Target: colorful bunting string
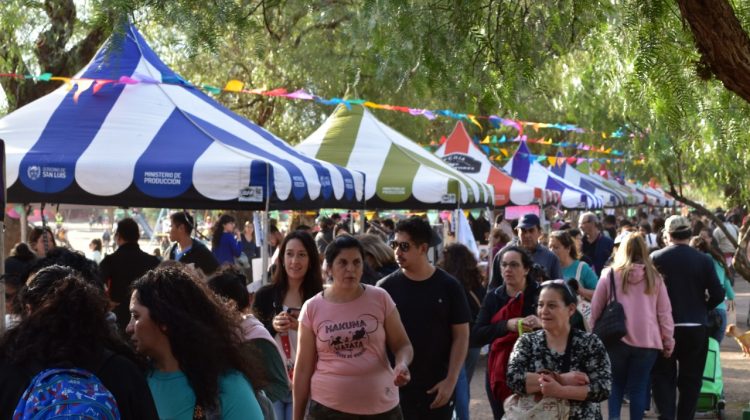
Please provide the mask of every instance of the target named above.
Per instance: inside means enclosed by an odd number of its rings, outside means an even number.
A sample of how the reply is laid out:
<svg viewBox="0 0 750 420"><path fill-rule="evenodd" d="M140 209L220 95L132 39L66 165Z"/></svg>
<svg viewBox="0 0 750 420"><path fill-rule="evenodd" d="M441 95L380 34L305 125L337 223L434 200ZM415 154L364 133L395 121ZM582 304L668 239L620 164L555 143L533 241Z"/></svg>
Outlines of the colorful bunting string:
<svg viewBox="0 0 750 420"><path fill-rule="evenodd" d="M246 89L244 82L237 80L229 80L223 88L210 85L204 85L196 86L177 76L167 76L160 82L147 75L137 73L132 76L122 76L117 79L95 79L60 77L47 73L36 75L25 75L13 73L0 73L0 77L4 77L40 81L61 81L65 83L69 91L76 87L74 98L76 102L81 94L91 88L95 95L106 84L122 84L135 85L140 83L178 85L199 88L210 94L217 95L223 92L251 94L272 97L281 97L290 99L314 101L326 105L335 105L342 104L348 108L354 105L361 105L369 108L396 111L433 120L440 116L469 122L481 128L480 120L487 120L493 128L509 127L514 129L518 133L516 140L523 137L524 127L531 127L536 133L540 129L545 128L582 134L592 134L599 135L604 139L612 138L643 137L642 133L625 132L627 127L619 129L613 132L607 132L582 128L572 124L533 122L503 118L496 115L483 116L464 113L457 113L447 109L439 110L432 110L376 103L362 99L322 98L302 89L296 90L291 92L284 88L278 88L270 90L260 89Z"/></svg>

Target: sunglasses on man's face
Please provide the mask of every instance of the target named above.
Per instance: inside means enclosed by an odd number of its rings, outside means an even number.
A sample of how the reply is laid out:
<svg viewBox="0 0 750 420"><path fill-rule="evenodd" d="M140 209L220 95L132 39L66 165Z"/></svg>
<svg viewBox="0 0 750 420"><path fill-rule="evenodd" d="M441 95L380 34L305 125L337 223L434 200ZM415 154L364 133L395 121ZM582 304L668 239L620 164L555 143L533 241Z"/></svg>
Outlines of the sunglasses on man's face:
<svg viewBox="0 0 750 420"><path fill-rule="evenodd" d="M405 242L399 242L394 240L390 242L390 247L394 250L399 249L403 252L408 252L411 246L409 242L403 241Z"/></svg>

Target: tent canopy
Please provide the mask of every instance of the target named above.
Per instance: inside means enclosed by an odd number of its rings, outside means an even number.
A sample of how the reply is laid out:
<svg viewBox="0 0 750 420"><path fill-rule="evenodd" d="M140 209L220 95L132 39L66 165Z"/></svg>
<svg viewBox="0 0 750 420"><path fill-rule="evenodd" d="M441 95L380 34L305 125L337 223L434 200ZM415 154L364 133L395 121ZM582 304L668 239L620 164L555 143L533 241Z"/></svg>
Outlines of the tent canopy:
<svg viewBox="0 0 750 420"><path fill-rule="evenodd" d="M454 168L478 181L492 185L494 189L495 206L518 205L527 205L533 202L537 202L541 204L555 204L559 202L560 192L534 187L513 178L494 165L485 154L472 141L463 123L459 121L451 134L434 154Z"/></svg>
<svg viewBox="0 0 750 420"><path fill-rule="evenodd" d="M536 160L531 154L525 142L521 142L518 148L512 157L503 168L513 177L536 187L555 190L561 193L561 203L563 207L570 208L601 208L603 204L601 199L593 194L578 187L573 185L564 179L556 175L540 164Z"/></svg>
<svg viewBox="0 0 750 420"><path fill-rule="evenodd" d="M8 199L12 202L42 202L103 205L199 208L262 209L268 204L273 209L308 209L326 207L361 208L364 178L362 174L304 156L268 131L233 113L188 83L163 63L133 26L129 25L121 36L112 36L100 49L93 60L74 77L84 79L108 79L116 82L94 82L80 81L72 90L64 86L0 119L0 138L6 141ZM128 78L138 82L128 84Z"/></svg>
<svg viewBox="0 0 750 420"><path fill-rule="evenodd" d="M314 132L295 148L309 156L365 173L366 177L365 193L367 208L392 209L442 209L491 207L493 202L492 187L477 181L451 167L408 138L378 120L364 107L354 105L350 110L340 104L332 115Z"/></svg>
<svg viewBox="0 0 750 420"><path fill-rule="evenodd" d="M626 204L625 196L611 188L606 186L602 183L590 176L579 171L567 163L563 157L561 152L558 151L556 163L550 166L549 170L573 184L601 198L604 206L611 207L621 206Z"/></svg>

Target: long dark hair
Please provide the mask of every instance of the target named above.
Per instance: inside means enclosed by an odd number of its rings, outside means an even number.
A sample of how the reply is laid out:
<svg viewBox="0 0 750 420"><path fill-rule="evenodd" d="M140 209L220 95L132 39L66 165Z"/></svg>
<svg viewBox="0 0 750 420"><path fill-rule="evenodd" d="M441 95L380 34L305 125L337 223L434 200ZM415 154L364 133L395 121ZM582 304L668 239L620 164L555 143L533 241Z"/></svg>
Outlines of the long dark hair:
<svg viewBox="0 0 750 420"><path fill-rule="evenodd" d="M714 247L703 238L699 236L694 236L690 242L690 246L700 251L710 255L715 261L719 262L725 271L727 278L731 276L729 268L723 255L718 252Z"/></svg>
<svg viewBox="0 0 750 420"><path fill-rule="evenodd" d="M150 271L134 283L133 287L138 303L148 308L149 316L155 324L165 327L172 352L179 365L180 370L184 373L196 397L196 403L205 408L217 407L219 400L219 377L231 370L236 370L245 375L254 386L258 387L256 378L257 366L253 366L246 353L242 351L241 315L224 305L220 298L209 290L206 285L180 267L167 267Z"/></svg>
<svg viewBox="0 0 750 420"><path fill-rule="evenodd" d="M72 268L52 264L34 273L28 283L19 293L18 298L21 307L30 308L29 312L23 312L20 323L5 333L0 340L0 358L22 365L37 364L47 367L63 364L71 364L77 367L86 367L99 357L103 347L136 361L136 356L107 320L107 315L109 302L102 290L84 279Z"/></svg>
<svg viewBox="0 0 750 420"><path fill-rule="evenodd" d="M308 255L309 265L301 286L303 302L314 296L318 293L323 290L323 282L320 264L320 259L318 251L313 238L309 233L301 231L291 231L283 240L281 244L277 262L278 266L274 272L273 277L273 284L275 291L275 302L279 304L283 301L284 297L289 289L289 282L287 274L283 264L284 255L289 242L295 239L300 241L303 245Z"/></svg>
<svg viewBox="0 0 750 420"><path fill-rule="evenodd" d="M458 243L453 243L443 248L442 254L437 264L441 268L459 280L467 292L481 287L481 274L478 268L476 259L469 249L465 245Z"/></svg>
<svg viewBox="0 0 750 420"><path fill-rule="evenodd" d="M212 228L212 232L211 241L213 250L217 250L221 242L221 238L224 232L224 227L227 223L231 223L235 222L235 218L233 216L226 214L222 214L218 220L214 224Z"/></svg>

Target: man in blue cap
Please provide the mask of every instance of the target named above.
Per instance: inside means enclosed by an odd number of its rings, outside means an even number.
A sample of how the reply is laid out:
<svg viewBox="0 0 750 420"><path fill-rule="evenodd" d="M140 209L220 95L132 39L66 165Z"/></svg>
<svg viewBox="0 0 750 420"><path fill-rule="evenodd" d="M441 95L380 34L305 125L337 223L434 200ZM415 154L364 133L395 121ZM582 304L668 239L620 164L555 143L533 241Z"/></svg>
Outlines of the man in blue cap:
<svg viewBox="0 0 750 420"><path fill-rule="evenodd" d="M557 279L561 278L561 272L559 260L549 249L544 246L539 244L539 239L542 233L539 216L529 213L521 217L516 229L518 236L518 241L511 241L510 245L519 245L529 252L534 262L542 267L545 271L547 278L552 279ZM498 252L493 261L493 266L491 279L489 287L490 289L498 287L503 283L500 266L500 256L502 252Z"/></svg>

